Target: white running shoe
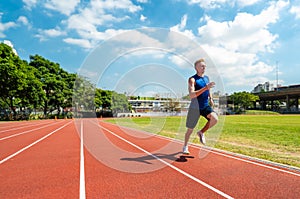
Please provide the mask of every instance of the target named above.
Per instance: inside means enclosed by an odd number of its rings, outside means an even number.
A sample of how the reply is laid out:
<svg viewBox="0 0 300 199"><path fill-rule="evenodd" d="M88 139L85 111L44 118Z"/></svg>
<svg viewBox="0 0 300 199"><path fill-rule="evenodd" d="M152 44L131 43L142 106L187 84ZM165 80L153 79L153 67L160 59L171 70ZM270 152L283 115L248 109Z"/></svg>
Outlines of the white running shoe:
<svg viewBox="0 0 300 199"><path fill-rule="evenodd" d="M197 133L200 139L200 141L204 146L206 143L206 141L204 133L203 133L200 131Z"/></svg>
<svg viewBox="0 0 300 199"><path fill-rule="evenodd" d="M188 154L186 155L190 154L189 149L188 151L188 146L184 146L183 149L183 154Z"/></svg>

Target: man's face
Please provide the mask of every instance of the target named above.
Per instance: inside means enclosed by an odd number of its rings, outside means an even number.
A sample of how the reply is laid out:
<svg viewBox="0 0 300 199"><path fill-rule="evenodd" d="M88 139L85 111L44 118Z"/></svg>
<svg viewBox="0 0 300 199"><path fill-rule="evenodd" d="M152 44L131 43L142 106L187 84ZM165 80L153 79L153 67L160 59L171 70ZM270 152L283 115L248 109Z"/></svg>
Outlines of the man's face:
<svg viewBox="0 0 300 199"><path fill-rule="evenodd" d="M201 62L197 63L196 67L195 67L197 72L202 73L206 72L205 71L206 66L205 62Z"/></svg>

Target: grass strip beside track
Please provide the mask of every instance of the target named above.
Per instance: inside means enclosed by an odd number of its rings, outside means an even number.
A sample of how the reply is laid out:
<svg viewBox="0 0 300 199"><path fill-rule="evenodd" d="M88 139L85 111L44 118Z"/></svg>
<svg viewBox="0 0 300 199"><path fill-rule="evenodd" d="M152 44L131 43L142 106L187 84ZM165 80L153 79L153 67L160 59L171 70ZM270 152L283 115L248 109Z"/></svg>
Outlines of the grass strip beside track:
<svg viewBox="0 0 300 199"><path fill-rule="evenodd" d="M276 162L287 165L300 167L300 115L235 115L233 116L220 116L221 122L215 127L208 131L207 135L207 139L216 139L217 142L208 142L208 146L210 146L224 150ZM120 125L142 130L153 133L182 140L186 131L185 126L185 117L157 117L155 118L145 117L139 118L116 118L107 121L119 124ZM195 143L199 143L197 136L194 133L190 141ZM198 124L197 130L205 123L203 117ZM216 130L222 131L218 133L219 138L209 136L211 135L215 135Z"/></svg>

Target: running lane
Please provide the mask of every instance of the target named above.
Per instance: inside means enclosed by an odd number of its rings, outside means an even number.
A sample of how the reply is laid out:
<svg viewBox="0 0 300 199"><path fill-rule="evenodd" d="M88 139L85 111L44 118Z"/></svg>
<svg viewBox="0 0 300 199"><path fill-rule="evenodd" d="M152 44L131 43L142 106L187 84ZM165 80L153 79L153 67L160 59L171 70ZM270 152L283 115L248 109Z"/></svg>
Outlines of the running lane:
<svg viewBox="0 0 300 199"><path fill-rule="evenodd" d="M47 134L52 133L54 133L6 161L0 164L0 191L1 199L22 198L79 198L79 168L80 150L79 145L80 141L74 125L72 121L67 120L59 123L54 128L50 127L44 130L46 134L40 134L35 140L40 139ZM29 144L28 140L26 138L26 144L22 143L23 147ZM34 139L30 142L33 143Z"/></svg>
<svg viewBox="0 0 300 199"><path fill-rule="evenodd" d="M60 121L55 121L50 123L38 122L39 123L33 125L27 126L26 127L21 124L24 122L16 122L15 127L13 128L9 131L2 132L0 135L0 160L3 159L19 150L30 144L39 138L40 138L48 134L58 128L62 126L62 124L66 121L62 120Z"/></svg>

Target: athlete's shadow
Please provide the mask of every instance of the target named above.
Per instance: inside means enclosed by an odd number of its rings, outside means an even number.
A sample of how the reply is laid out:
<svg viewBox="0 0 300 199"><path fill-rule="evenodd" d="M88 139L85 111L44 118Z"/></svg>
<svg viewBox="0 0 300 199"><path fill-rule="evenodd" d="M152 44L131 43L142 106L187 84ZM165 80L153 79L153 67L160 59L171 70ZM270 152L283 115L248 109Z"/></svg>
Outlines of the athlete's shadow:
<svg viewBox="0 0 300 199"><path fill-rule="evenodd" d="M159 159L163 160L167 160L181 162L187 162L187 158L194 158L193 156L181 155L183 154L180 152L175 152L177 153L168 154L156 153L149 155L139 157L131 158L121 158L120 160L128 161L132 161L141 162L147 164L153 164L149 161L154 160L159 160ZM177 155L181 154L180 156Z"/></svg>

